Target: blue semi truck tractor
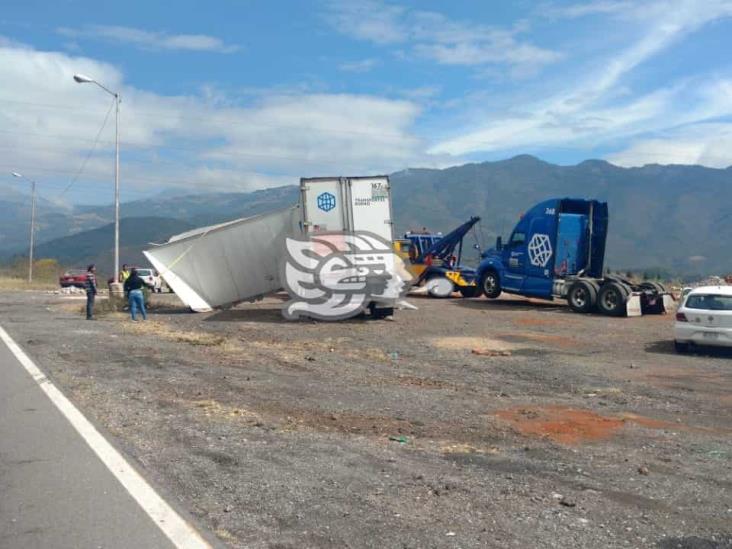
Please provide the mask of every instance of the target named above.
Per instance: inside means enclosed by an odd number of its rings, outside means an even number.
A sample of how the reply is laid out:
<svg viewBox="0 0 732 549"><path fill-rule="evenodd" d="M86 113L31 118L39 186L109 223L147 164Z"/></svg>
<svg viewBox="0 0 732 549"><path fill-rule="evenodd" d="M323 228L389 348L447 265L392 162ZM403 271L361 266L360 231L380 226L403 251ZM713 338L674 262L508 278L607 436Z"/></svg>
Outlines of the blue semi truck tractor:
<svg viewBox="0 0 732 549"><path fill-rule="evenodd" d="M558 198L545 201L533 207L522 217L505 243L498 237L495 248L484 252L474 279L467 283L476 285L487 298L497 298L502 292L550 300L557 298L566 299L572 310L583 313L595 311L612 316L636 316L646 313L663 313L672 306L673 300L661 285L654 282L634 283L621 277L604 276L604 262L608 225L608 203L593 200Z"/></svg>

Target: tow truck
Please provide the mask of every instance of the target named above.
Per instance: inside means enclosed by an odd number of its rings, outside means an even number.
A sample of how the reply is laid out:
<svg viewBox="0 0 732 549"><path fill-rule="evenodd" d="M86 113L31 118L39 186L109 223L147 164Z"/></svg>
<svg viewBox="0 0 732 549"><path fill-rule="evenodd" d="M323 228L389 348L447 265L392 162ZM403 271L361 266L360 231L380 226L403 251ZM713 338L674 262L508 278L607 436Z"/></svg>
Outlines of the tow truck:
<svg viewBox="0 0 732 549"><path fill-rule="evenodd" d="M394 242L395 251L403 258L414 278L413 285L424 289L431 297L445 298L450 296L458 290L462 296L467 298L480 296L481 288L474 283L476 272L474 268L462 265L464 238L481 219L475 216L446 235L426 232L407 232L403 238Z"/></svg>

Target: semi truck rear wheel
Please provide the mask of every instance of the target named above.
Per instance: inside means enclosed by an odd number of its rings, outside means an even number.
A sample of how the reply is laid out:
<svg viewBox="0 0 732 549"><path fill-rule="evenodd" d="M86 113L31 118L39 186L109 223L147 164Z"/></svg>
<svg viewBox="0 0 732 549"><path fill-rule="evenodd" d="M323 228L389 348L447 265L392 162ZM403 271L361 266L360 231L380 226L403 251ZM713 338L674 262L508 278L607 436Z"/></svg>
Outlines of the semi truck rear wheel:
<svg viewBox="0 0 732 549"><path fill-rule="evenodd" d="M497 273L494 271L487 271L483 276L481 280L481 287L486 297L492 299L498 298L501 293L500 280Z"/></svg>
<svg viewBox="0 0 732 549"><path fill-rule="evenodd" d="M624 286L617 282L611 282L602 286L598 298L598 309L604 314L611 316L622 316L626 310L626 306L627 298L629 294Z"/></svg>
<svg viewBox="0 0 732 549"><path fill-rule="evenodd" d="M598 295L596 288L587 281L580 280L575 282L571 285L567 294L567 300L570 307L573 311L580 313L589 313L596 307Z"/></svg>

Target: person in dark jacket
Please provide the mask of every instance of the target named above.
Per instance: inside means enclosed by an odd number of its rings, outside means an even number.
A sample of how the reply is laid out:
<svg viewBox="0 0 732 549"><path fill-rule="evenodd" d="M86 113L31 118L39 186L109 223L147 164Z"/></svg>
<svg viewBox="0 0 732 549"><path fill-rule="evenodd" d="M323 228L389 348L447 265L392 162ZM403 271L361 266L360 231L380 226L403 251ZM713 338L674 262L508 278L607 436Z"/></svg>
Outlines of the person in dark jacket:
<svg viewBox="0 0 732 549"><path fill-rule="evenodd" d="M146 312L144 300L144 295L142 290L144 286L150 287L139 275L136 268L132 268L129 276L124 283L124 291L128 294L129 306L132 320L137 322L136 313L138 309L142 316L143 320L146 320Z"/></svg>
<svg viewBox="0 0 732 549"><path fill-rule="evenodd" d="M87 297L86 312L86 320L94 320L94 314L93 316L95 299L97 292L96 275L95 277L96 270L95 265L93 263L87 267L87 274L85 284L85 288Z"/></svg>

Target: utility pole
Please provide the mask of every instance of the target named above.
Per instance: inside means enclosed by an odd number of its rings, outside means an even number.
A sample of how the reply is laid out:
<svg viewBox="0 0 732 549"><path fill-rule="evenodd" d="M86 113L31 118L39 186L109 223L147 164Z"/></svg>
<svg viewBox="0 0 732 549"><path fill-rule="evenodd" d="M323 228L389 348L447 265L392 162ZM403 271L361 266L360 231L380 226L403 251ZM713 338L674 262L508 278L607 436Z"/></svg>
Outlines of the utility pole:
<svg viewBox="0 0 732 549"><path fill-rule="evenodd" d="M121 99L119 93L115 93L115 138L115 239L114 262L114 281L120 283L119 276L120 271L119 258L120 224L120 192L119 169L119 109Z"/></svg>
<svg viewBox="0 0 732 549"><path fill-rule="evenodd" d="M109 89L92 78L81 74L75 74L73 77L77 83L94 83L105 91L113 96L115 100L115 209L115 220L114 267L114 282L120 282L119 277L120 268L119 261L120 218L119 216L120 204L119 191L120 187L119 176L119 114L121 99L120 94Z"/></svg>
<svg viewBox="0 0 732 549"><path fill-rule="evenodd" d="M36 182L27 178L18 172L12 172L13 176L18 178L25 179L31 183L31 216L30 229L29 252L28 282L32 283L33 269L34 241L35 223L36 188Z"/></svg>

